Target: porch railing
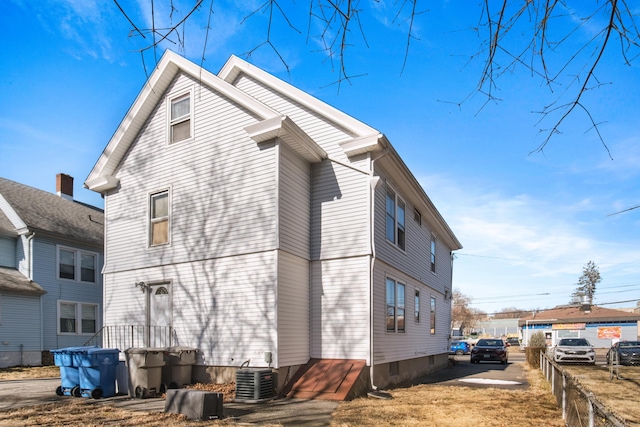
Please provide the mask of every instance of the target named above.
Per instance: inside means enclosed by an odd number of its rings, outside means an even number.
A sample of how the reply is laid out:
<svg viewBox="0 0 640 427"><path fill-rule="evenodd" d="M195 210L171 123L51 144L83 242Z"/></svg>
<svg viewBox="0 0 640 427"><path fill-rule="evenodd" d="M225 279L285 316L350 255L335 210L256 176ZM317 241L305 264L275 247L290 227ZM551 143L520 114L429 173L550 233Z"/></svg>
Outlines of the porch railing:
<svg viewBox="0 0 640 427"><path fill-rule="evenodd" d="M175 330L170 326L129 325L113 325L111 326L105 326L88 340L84 345L86 346L95 345L104 348L117 348L121 351L130 348L153 347L168 347L173 346L176 341Z"/></svg>

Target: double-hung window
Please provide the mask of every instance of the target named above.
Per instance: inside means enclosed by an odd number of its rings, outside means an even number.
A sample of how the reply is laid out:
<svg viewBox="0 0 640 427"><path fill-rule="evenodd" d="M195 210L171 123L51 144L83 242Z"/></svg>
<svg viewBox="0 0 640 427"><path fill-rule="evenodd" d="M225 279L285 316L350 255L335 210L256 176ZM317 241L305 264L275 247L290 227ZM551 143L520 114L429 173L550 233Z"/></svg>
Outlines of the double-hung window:
<svg viewBox="0 0 640 427"><path fill-rule="evenodd" d="M405 285L397 282L393 279L387 278L386 281L386 328L387 332L405 332Z"/></svg>
<svg viewBox="0 0 640 427"><path fill-rule="evenodd" d="M95 253L59 246L58 249L58 278L68 280L90 283L97 283L97 254Z"/></svg>
<svg viewBox="0 0 640 427"><path fill-rule="evenodd" d="M65 301L58 301L58 334L95 334L97 331L97 316L98 304Z"/></svg>
<svg viewBox="0 0 640 427"><path fill-rule="evenodd" d="M436 269L436 241L435 237L432 233L431 235L430 248L430 259L431 271L435 273Z"/></svg>
<svg viewBox="0 0 640 427"><path fill-rule="evenodd" d="M394 190L387 186L386 201L386 236L387 240L396 245L400 249L405 250L405 214L406 206L404 201L398 196Z"/></svg>
<svg viewBox="0 0 640 427"><path fill-rule="evenodd" d="M169 243L170 226L169 205L169 190L165 190L159 192L150 194L149 221L149 240L150 246L155 246Z"/></svg>
<svg viewBox="0 0 640 427"><path fill-rule="evenodd" d="M190 92L169 100L169 143L174 143L189 139L193 137L193 119L192 96Z"/></svg>
<svg viewBox="0 0 640 427"><path fill-rule="evenodd" d="M431 334L435 334L436 328L436 301L435 297L431 297L430 316L430 332Z"/></svg>

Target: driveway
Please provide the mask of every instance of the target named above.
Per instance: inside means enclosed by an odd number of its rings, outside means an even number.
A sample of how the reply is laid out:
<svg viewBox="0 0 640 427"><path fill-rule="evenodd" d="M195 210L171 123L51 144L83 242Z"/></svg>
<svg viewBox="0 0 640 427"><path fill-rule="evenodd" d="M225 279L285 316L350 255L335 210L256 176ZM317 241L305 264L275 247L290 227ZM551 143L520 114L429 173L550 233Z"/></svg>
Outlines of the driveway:
<svg viewBox="0 0 640 427"><path fill-rule="evenodd" d="M60 378L49 378L47 379L34 379L16 380L0 381L0 410L10 409L59 401L65 399L65 397L56 395L56 389L60 384Z"/></svg>
<svg viewBox="0 0 640 427"><path fill-rule="evenodd" d="M455 356L455 365L419 379L414 383L419 384L437 384L476 387L485 387L515 389L525 389L529 386L526 373L523 368L525 361L524 354L519 354L515 352L509 353L509 363L505 366L497 362L482 362L478 364L470 364L470 356Z"/></svg>

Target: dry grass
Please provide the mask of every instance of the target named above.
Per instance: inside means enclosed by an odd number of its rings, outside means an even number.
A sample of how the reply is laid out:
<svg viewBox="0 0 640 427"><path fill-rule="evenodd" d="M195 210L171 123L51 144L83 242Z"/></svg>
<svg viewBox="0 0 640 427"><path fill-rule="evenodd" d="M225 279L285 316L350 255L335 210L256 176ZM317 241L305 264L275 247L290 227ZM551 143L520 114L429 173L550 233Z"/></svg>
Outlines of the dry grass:
<svg viewBox="0 0 640 427"><path fill-rule="evenodd" d="M130 427L137 426L152 427L214 425L225 425L225 423L200 422L187 420L185 416L181 415L153 412L134 412L99 403L86 399L74 399L61 403L42 405L4 412L0 412L0 426L4 427L23 426L85 426L89 427L106 426L115 426Z"/></svg>
<svg viewBox="0 0 640 427"><path fill-rule="evenodd" d="M616 379L610 380L609 368L605 366L588 366L578 365L576 366L563 366L563 369L576 379L586 389L594 393L598 400L602 403L616 415L630 423L636 424L640 424L640 366L620 366L620 379Z"/></svg>
<svg viewBox="0 0 640 427"><path fill-rule="evenodd" d="M400 388L392 391L393 400L380 400L368 398L362 398L340 404L332 418L332 427L363 426L421 426L456 427L469 425L486 426L540 426L559 427L564 426L561 413L547 383L536 369L527 373L531 384L529 390L513 390L490 388L476 388L457 386L421 385L408 388Z"/></svg>
<svg viewBox="0 0 640 427"><path fill-rule="evenodd" d="M0 368L0 380L30 379L35 378L53 378L60 377L60 368L56 366L40 366L36 367L22 367Z"/></svg>
<svg viewBox="0 0 640 427"><path fill-rule="evenodd" d="M548 385L537 369L528 372L531 387L526 390L513 390L431 385L423 385L396 389L391 392L394 398L390 400L363 398L341 403L333 416L332 427L361 426L438 426L442 427L468 425L491 426L540 426L559 427L564 425ZM0 413L0 427L20 425L25 426L47 425L52 426L95 426L150 427L216 425L235 425L233 420L199 422L187 420L184 416L155 412L132 411L112 406L108 402L88 399L71 399L60 403L29 407ZM193 388L207 389L204 385Z"/></svg>

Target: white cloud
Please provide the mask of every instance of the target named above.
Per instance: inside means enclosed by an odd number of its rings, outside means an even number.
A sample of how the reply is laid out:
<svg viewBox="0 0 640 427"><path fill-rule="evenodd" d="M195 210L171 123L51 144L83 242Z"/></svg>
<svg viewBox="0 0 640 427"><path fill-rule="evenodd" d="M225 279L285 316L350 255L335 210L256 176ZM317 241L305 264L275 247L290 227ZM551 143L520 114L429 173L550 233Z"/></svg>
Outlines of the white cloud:
<svg viewBox="0 0 640 427"><path fill-rule="evenodd" d="M598 211L595 218L584 222L580 217L594 213L594 202L587 197L576 200L562 199L547 193L544 201L527 194L505 194L494 186L487 190L479 185L458 185L456 181L443 176L432 175L417 177L463 246L454 265L454 285L469 295L479 298L485 311L495 311L507 306L546 307L568 302L584 264L591 259L601 268L605 285L636 280L640 274L640 250L632 237L611 235L602 238L602 228L606 233L610 225ZM537 293L551 294L519 299L518 295Z"/></svg>

